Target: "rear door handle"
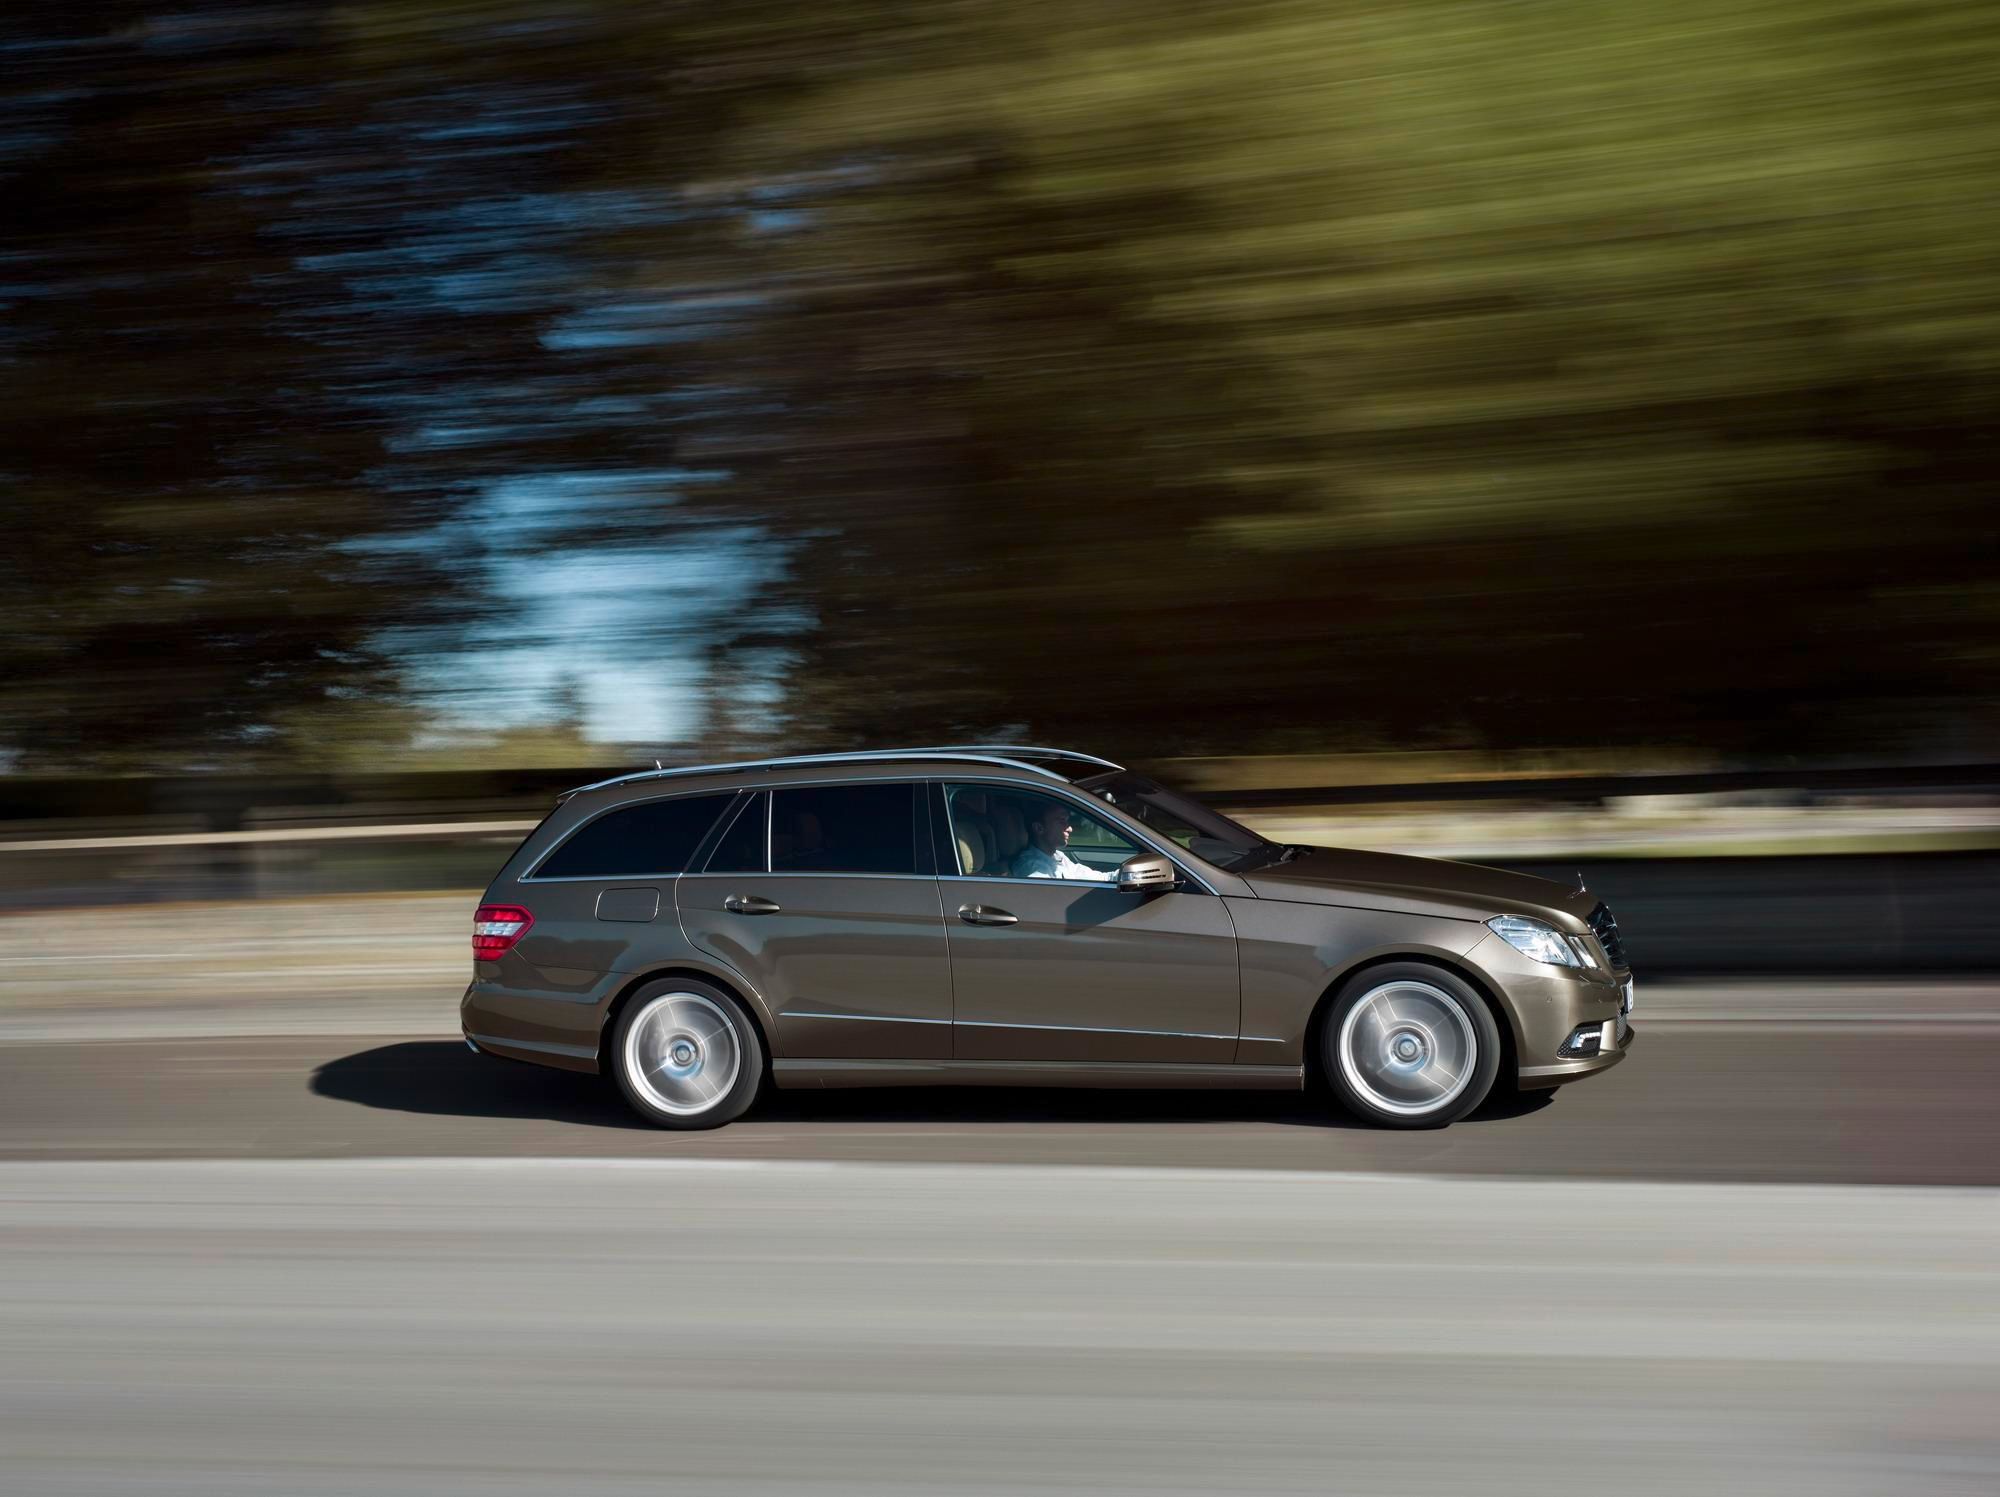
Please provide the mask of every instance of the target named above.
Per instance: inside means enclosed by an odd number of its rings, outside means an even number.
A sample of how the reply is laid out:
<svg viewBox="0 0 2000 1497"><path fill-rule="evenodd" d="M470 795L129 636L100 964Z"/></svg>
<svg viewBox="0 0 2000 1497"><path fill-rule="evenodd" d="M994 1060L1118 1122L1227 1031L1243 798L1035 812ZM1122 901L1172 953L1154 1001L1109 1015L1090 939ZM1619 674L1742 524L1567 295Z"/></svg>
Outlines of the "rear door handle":
<svg viewBox="0 0 2000 1497"><path fill-rule="evenodd" d="M958 914L960 919L968 924L990 926L1011 926L1019 923L1019 917L1007 911L981 905L968 905L959 907Z"/></svg>
<svg viewBox="0 0 2000 1497"><path fill-rule="evenodd" d="M723 902L723 908L729 912L748 915L774 914L780 912L781 906L776 902L760 896L730 895Z"/></svg>

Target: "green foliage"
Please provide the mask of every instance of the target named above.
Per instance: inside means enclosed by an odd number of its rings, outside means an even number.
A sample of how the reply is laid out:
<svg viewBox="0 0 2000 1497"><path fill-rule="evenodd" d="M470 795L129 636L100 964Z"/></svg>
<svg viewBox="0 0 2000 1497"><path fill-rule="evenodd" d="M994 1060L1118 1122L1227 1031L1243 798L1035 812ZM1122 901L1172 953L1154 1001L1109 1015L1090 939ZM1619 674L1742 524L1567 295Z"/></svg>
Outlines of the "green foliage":
<svg viewBox="0 0 2000 1497"><path fill-rule="evenodd" d="M1990 103L2000 26L1976 8L1820 0L1741 6L1291 2L1216 7L1113 3L845 9L850 44L739 136L738 179L807 181L839 162L851 175L814 196L814 227L777 243L770 274L791 296L768 328L767 378L791 381L822 422L822 446L766 475L838 531L839 559L806 587L840 597L817 648L842 688L898 638L898 692L830 690L829 725L862 734L878 721L1059 721L1068 732L1215 742L1294 728L1365 741L1437 735L1513 742L1685 740L1771 752L1882 738L1884 712L1910 735L1995 688L1945 637L1983 626L1937 601L1992 577L1996 199L2000 114ZM1896 590L1913 575L1933 585L1924 603Z"/></svg>
<svg viewBox="0 0 2000 1497"><path fill-rule="evenodd" d="M686 463L728 477L601 524L606 546L670 546L717 523L752 527L792 561L703 640L661 617L656 649L714 660L715 723L733 732L778 663L786 732L822 743L1021 729L1133 754L1288 745L1665 745L1728 753L1976 751L2000 694L1994 639L1996 410L2000 22L1980 7L1873 0L1619 6L1568 0L844 0L535 5L515 0L383 0L309 10L105 8L102 36L45 78L8 80L0 113L63 144L1 169L19 217L8 277L31 285L0 337L18 395L0 415L0 469L16 513L0 575L8 740L44 758L144 753L164 737L195 758L297 753L328 736L406 731L409 662L470 649L491 603L467 571L411 542L460 518L481 480L523 473ZM371 291L430 265L489 289L458 306ZM531 236L489 227L515 201L547 215ZM483 224L484 250L435 226ZM602 337L556 340L582 314Z"/></svg>

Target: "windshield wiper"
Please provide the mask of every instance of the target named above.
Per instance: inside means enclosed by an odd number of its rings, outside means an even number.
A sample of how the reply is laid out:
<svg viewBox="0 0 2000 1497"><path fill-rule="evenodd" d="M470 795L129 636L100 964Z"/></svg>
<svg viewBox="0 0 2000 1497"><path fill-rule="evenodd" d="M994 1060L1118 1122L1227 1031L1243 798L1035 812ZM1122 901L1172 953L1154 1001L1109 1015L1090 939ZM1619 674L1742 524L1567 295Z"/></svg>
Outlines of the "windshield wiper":
<svg viewBox="0 0 2000 1497"><path fill-rule="evenodd" d="M1232 871L1241 872L1288 862L1307 849L1298 845L1267 842L1261 846L1248 850L1240 861L1230 866Z"/></svg>

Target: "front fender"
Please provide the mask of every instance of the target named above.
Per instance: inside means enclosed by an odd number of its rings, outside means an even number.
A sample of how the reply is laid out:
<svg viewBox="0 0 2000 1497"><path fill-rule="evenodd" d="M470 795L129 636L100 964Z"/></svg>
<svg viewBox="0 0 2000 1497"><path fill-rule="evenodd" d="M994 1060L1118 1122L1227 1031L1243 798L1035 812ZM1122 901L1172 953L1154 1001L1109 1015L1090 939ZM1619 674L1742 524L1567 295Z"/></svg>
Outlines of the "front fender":
<svg viewBox="0 0 2000 1497"><path fill-rule="evenodd" d="M1371 962L1394 958L1435 960L1460 969L1469 966L1464 957L1490 933L1477 920L1275 900L1233 898L1226 901L1237 931L1242 989L1242 1015L1236 1058L1238 1064L1298 1065L1304 1063L1307 1030L1321 998L1347 974Z"/></svg>

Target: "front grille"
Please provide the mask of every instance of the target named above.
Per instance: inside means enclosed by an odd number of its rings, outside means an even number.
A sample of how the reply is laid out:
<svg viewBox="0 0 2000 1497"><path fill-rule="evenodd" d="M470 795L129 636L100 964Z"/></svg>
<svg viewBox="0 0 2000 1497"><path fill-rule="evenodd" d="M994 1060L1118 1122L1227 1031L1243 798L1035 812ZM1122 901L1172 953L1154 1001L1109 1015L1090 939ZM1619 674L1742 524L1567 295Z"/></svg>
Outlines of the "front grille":
<svg viewBox="0 0 2000 1497"><path fill-rule="evenodd" d="M1587 922L1614 969L1628 970L1629 966L1616 921L1605 903L1599 902L1592 911Z"/></svg>

